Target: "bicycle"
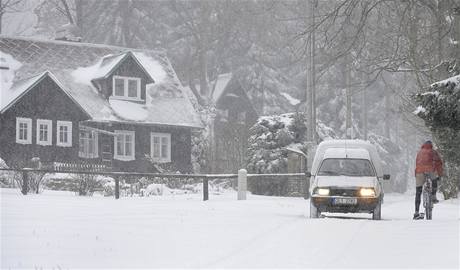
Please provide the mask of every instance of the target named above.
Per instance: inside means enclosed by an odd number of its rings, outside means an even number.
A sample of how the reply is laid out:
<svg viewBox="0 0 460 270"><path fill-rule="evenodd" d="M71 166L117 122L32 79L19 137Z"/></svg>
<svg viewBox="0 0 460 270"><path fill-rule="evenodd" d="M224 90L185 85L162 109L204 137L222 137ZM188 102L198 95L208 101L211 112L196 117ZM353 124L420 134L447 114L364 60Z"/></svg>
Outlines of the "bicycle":
<svg viewBox="0 0 460 270"><path fill-rule="evenodd" d="M425 178L425 181L423 185L422 195L423 199L423 205L425 209L425 217L427 220L431 220L432 218L433 205L432 184L432 176L429 172L424 174Z"/></svg>

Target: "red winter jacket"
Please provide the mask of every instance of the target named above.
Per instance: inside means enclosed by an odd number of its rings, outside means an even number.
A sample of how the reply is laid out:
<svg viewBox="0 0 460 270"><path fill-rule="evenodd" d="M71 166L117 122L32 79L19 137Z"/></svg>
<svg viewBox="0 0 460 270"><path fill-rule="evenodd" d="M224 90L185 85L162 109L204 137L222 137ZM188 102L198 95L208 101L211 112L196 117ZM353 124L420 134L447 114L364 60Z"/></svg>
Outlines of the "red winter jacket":
<svg viewBox="0 0 460 270"><path fill-rule="evenodd" d="M421 148L417 155L416 160L416 165L415 174L422 173L432 172L436 172L439 176L443 176L443 164L440 156L437 151L432 148L432 144L428 143L424 143Z"/></svg>

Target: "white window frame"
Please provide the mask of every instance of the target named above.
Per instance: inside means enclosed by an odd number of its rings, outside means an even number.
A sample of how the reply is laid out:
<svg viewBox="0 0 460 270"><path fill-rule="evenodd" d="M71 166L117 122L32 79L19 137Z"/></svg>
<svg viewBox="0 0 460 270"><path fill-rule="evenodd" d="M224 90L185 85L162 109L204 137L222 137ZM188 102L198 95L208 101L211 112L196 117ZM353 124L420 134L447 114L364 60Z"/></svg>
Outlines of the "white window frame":
<svg viewBox="0 0 460 270"><path fill-rule="evenodd" d="M56 145L58 146L67 147L71 147L72 145L72 122L68 121L57 121L56 132ZM67 142L61 142L60 139L61 132L60 128L63 127L67 127Z"/></svg>
<svg viewBox="0 0 460 270"><path fill-rule="evenodd" d="M114 158L118 160L125 161L130 161L135 160L135 131L121 130L115 130L114 145ZM117 145L118 141L118 137L119 135L123 135L123 148L127 147L126 146L126 135L131 135L132 137L131 155L126 155L118 153L118 149ZM124 152L127 152L124 148Z"/></svg>
<svg viewBox="0 0 460 270"><path fill-rule="evenodd" d="M79 153L79 157L84 158L98 158L98 152L99 148L98 143L98 133L94 131L79 130ZM80 132L91 133L93 138L92 137L94 148L94 152L90 153L91 152L82 152L80 151L81 143L81 134ZM87 150L89 150L89 138L85 138L84 144L88 144L88 146L87 147L83 147Z"/></svg>
<svg viewBox="0 0 460 270"><path fill-rule="evenodd" d="M48 146L52 145L52 136L53 132L52 125L52 120L42 119L37 119L36 124L36 141L37 145ZM40 126L42 125L46 125L48 130L47 131L47 139L42 141L41 139L40 141Z"/></svg>
<svg viewBox="0 0 460 270"><path fill-rule="evenodd" d="M32 119L30 118L25 118L17 117L16 120L16 143L21 144L31 144L32 142ZM27 133L27 138L25 139L21 139L20 136L20 124L27 124L27 129L26 127Z"/></svg>
<svg viewBox="0 0 460 270"><path fill-rule="evenodd" d="M229 120L229 110L227 109L218 109L217 112L218 112L219 120L222 122L228 122Z"/></svg>
<svg viewBox="0 0 460 270"><path fill-rule="evenodd" d="M238 123L243 124L247 123L246 122L247 115L246 111L242 111L244 112L238 112L237 117Z"/></svg>
<svg viewBox="0 0 460 270"><path fill-rule="evenodd" d="M112 80L113 85L112 94L113 97L122 99L133 100L139 101L142 100L141 95L141 79L136 77L119 76L115 75ZM129 97L128 94L128 81L131 80L135 80L137 83L137 97ZM115 86L115 81L116 79L120 79L124 81L124 85L123 94L122 96L118 95L116 95Z"/></svg>
<svg viewBox="0 0 460 270"><path fill-rule="evenodd" d="M150 137L150 155L151 157L154 162L165 163L171 162L171 134L167 133L163 133L151 132ZM160 142L159 149L160 156L158 157L154 157L154 143L153 141L155 137L156 137L160 138ZM167 143L168 141L167 148L167 157L165 158L162 157L162 138L167 138Z"/></svg>

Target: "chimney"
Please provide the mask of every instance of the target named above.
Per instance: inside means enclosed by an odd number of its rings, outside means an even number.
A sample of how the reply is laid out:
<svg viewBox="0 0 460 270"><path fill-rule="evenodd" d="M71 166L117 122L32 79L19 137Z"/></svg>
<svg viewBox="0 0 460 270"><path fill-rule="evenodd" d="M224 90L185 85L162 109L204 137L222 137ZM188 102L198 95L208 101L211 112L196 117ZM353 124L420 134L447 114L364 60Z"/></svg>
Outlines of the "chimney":
<svg viewBox="0 0 460 270"><path fill-rule="evenodd" d="M81 42L82 38L81 37L81 32L78 26L77 26L73 24L65 24L55 31L55 40L68 41L77 42Z"/></svg>

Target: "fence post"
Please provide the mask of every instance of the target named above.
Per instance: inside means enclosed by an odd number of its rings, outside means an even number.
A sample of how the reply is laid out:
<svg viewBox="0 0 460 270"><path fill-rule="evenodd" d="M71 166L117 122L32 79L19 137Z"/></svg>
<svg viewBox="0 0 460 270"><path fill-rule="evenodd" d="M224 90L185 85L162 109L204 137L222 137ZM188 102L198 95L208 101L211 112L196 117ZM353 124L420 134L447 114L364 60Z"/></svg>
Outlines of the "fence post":
<svg viewBox="0 0 460 270"><path fill-rule="evenodd" d="M115 178L115 199L119 199L120 192L119 191L119 183L120 179L117 175Z"/></svg>
<svg viewBox="0 0 460 270"><path fill-rule="evenodd" d="M23 195L27 195L27 194L29 190L29 189L28 172L26 171L22 171L22 173L23 183L21 192Z"/></svg>
<svg viewBox="0 0 460 270"><path fill-rule="evenodd" d="M243 169L240 169L238 172L238 200L246 200L247 182L247 170Z"/></svg>
<svg viewBox="0 0 460 270"><path fill-rule="evenodd" d="M209 181L206 175L203 179L203 201L207 201L209 198Z"/></svg>

